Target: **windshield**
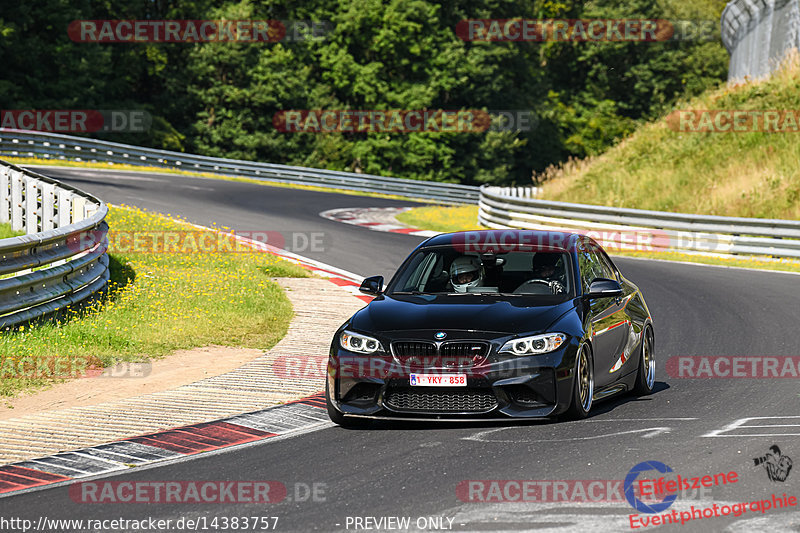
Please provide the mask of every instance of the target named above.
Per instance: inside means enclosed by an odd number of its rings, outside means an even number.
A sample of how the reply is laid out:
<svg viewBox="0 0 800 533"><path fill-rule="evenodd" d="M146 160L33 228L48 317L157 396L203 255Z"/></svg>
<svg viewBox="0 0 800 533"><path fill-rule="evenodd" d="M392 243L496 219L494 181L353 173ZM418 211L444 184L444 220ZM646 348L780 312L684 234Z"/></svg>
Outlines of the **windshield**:
<svg viewBox="0 0 800 533"><path fill-rule="evenodd" d="M571 274L569 254L565 252L537 251L515 251L493 254L465 253L449 246L428 248L417 251L399 270L387 290L388 294L488 294L530 296L557 296L572 297L575 293Z"/></svg>

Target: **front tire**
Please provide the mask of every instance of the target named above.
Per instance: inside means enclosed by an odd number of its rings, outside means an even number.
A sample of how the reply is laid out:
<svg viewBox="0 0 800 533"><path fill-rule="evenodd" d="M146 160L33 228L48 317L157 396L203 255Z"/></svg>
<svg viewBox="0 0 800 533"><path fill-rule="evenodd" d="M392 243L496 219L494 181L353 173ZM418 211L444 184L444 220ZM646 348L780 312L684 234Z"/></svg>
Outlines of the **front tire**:
<svg viewBox="0 0 800 533"><path fill-rule="evenodd" d="M592 355L590 346L586 343L582 343L578 350L576 358L576 367L571 404L564 416L569 420L579 420L587 417L591 409L593 401L594 385L594 368Z"/></svg>
<svg viewBox="0 0 800 533"><path fill-rule="evenodd" d="M638 396L650 395L653 391L655 383L656 364L654 346L654 335L651 327L647 326L645 330L642 342L639 365L633 390L633 393Z"/></svg>

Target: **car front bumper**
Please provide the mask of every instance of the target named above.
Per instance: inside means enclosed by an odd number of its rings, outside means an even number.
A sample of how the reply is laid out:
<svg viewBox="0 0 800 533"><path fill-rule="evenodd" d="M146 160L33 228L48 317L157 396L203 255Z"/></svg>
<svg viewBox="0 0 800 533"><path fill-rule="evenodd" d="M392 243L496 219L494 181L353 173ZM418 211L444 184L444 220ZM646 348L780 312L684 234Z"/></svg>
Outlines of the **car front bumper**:
<svg viewBox="0 0 800 533"><path fill-rule="evenodd" d="M519 357L494 355L481 365L469 368L448 369L438 368L411 368L399 364L390 354L360 355L334 348L329 358L327 378L331 405L346 416L386 419L482 420L518 418L541 418L559 414L568 408L571 400L577 344L567 343L558 350L544 355ZM456 374L466 374L466 386L454 387L410 386L411 372L445 376Z"/></svg>

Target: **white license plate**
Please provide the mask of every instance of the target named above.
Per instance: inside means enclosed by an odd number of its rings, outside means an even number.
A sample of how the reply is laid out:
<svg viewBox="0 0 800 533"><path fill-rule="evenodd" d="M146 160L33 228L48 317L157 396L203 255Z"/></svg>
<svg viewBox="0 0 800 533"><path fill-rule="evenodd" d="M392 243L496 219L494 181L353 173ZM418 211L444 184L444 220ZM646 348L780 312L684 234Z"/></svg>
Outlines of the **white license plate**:
<svg viewBox="0 0 800 533"><path fill-rule="evenodd" d="M467 374L410 374L410 386L416 386L439 387L467 387Z"/></svg>

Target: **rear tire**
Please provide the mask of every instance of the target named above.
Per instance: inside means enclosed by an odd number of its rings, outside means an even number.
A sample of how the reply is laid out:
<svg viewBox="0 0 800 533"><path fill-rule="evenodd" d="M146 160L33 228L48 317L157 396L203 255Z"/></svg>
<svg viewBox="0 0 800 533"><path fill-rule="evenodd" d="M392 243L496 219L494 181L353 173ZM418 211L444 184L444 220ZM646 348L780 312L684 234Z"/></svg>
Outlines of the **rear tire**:
<svg viewBox="0 0 800 533"><path fill-rule="evenodd" d="M344 428L356 428L364 424L361 421L346 417L334 407L331 401L329 387L326 379L326 386L325 393L327 413L332 422Z"/></svg>
<svg viewBox="0 0 800 533"><path fill-rule="evenodd" d="M651 326L646 326L641 347L639 365L633 390L633 393L638 396L643 396L651 394L654 388L655 382L656 364L654 346L654 336Z"/></svg>
<svg viewBox="0 0 800 533"><path fill-rule="evenodd" d="M590 346L586 343L582 343L578 350L576 357L576 365L571 404L563 417L568 420L579 420L587 417L592 407L593 401L592 397L594 390L594 371L593 360Z"/></svg>

